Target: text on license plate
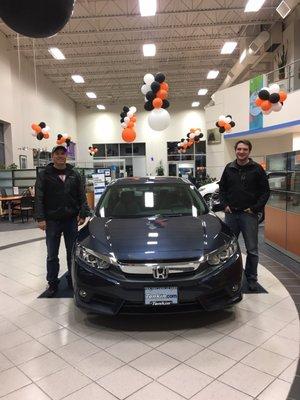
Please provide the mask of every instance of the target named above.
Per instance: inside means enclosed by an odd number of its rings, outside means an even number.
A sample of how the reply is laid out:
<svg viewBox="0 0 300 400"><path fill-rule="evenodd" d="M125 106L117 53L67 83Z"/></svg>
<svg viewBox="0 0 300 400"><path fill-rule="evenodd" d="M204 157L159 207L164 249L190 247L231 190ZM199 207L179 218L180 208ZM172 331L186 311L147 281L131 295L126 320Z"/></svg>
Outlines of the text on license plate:
<svg viewBox="0 0 300 400"><path fill-rule="evenodd" d="M162 305L177 304L178 302L178 291L177 287L146 287L144 288L145 294L145 305Z"/></svg>

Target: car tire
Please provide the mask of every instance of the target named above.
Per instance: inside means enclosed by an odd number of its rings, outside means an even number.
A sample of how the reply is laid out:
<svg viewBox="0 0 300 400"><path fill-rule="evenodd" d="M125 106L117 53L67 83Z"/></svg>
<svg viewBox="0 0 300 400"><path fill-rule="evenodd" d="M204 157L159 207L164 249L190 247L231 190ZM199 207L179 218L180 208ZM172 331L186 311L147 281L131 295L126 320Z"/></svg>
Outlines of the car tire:
<svg viewBox="0 0 300 400"><path fill-rule="evenodd" d="M207 204L207 205L209 208L210 210L212 207L212 194L208 193L210 194L206 194L204 197L204 199Z"/></svg>

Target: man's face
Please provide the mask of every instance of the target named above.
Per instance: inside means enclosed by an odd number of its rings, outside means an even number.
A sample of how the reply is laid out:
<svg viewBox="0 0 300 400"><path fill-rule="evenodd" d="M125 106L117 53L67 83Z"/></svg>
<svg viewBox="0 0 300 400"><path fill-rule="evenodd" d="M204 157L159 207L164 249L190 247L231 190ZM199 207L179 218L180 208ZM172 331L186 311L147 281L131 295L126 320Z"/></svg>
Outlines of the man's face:
<svg viewBox="0 0 300 400"><path fill-rule="evenodd" d="M58 149L52 154L52 158L54 165L62 166L66 164L67 154L63 149Z"/></svg>
<svg viewBox="0 0 300 400"><path fill-rule="evenodd" d="M239 143L235 151L237 160L241 161L245 161L249 158L250 152L249 147L246 145L242 143Z"/></svg>

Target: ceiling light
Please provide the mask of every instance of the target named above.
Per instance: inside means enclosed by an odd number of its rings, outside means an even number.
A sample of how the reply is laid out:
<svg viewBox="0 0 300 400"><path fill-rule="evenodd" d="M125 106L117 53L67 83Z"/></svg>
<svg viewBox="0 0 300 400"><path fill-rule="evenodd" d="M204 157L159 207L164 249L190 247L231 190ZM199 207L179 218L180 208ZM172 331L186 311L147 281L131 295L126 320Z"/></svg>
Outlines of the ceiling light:
<svg viewBox="0 0 300 400"><path fill-rule="evenodd" d="M244 49L240 56L239 61L241 64L243 62L246 57L247 53L247 51L248 50Z"/></svg>
<svg viewBox="0 0 300 400"><path fill-rule="evenodd" d="M203 96L207 94L208 90L209 89L199 89L198 94L199 96Z"/></svg>
<svg viewBox="0 0 300 400"><path fill-rule="evenodd" d="M90 99L94 99L98 97L97 96L94 92L86 92L87 97L92 98Z"/></svg>
<svg viewBox="0 0 300 400"><path fill-rule="evenodd" d="M198 107L200 104L200 102L198 101L194 101L196 102L192 102L191 106L194 107Z"/></svg>
<svg viewBox="0 0 300 400"><path fill-rule="evenodd" d="M75 83L84 83L84 78L80 75L72 75L71 77Z"/></svg>
<svg viewBox="0 0 300 400"><path fill-rule="evenodd" d="M276 9L276 10L283 19L291 12L291 9L289 5L286 1L282 1L278 6Z"/></svg>
<svg viewBox="0 0 300 400"><path fill-rule="evenodd" d="M244 12L255 12L259 10L262 6L264 4L265 0L248 0L248 1L245 8Z"/></svg>
<svg viewBox="0 0 300 400"><path fill-rule="evenodd" d="M221 50L221 54L231 54L233 52L237 45L237 42L225 42Z"/></svg>
<svg viewBox="0 0 300 400"><path fill-rule="evenodd" d="M154 44L144 44L143 47L143 53L145 57L148 57L155 56L156 52L156 45Z"/></svg>
<svg viewBox="0 0 300 400"><path fill-rule="evenodd" d="M141 16L152 16L156 14L157 6L157 1L155 0L139 0L139 5Z"/></svg>
<svg viewBox="0 0 300 400"><path fill-rule="evenodd" d="M62 60L66 58L65 57L63 53L59 49L55 47L52 47L48 49L49 52L53 57L54 58L58 60Z"/></svg>
<svg viewBox="0 0 300 400"><path fill-rule="evenodd" d="M97 107L99 110L105 110L106 109L104 105L98 104Z"/></svg>
<svg viewBox="0 0 300 400"><path fill-rule="evenodd" d="M219 71L217 70L210 70L207 75L207 79L214 79L219 75Z"/></svg>

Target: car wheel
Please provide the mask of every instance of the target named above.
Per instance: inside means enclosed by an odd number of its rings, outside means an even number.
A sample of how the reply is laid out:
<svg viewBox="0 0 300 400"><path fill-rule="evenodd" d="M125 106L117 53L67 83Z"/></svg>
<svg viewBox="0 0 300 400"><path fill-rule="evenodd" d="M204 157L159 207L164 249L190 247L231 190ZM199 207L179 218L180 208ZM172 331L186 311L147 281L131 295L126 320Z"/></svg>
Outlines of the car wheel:
<svg viewBox="0 0 300 400"><path fill-rule="evenodd" d="M212 207L212 194L206 194L204 197L204 199L207 204L210 210Z"/></svg>

